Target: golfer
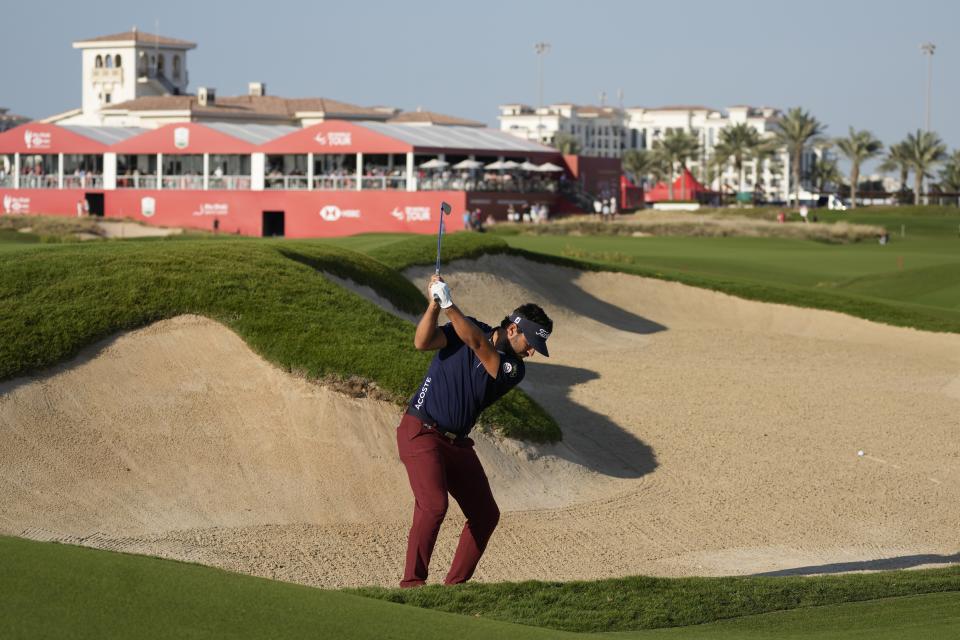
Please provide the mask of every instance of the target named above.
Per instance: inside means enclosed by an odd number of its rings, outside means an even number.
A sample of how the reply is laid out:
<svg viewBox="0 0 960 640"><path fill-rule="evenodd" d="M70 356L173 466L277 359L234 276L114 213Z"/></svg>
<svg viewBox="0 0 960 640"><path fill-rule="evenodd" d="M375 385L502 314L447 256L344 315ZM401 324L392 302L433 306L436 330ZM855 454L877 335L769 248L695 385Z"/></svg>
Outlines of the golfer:
<svg viewBox="0 0 960 640"><path fill-rule="evenodd" d="M409 535L405 566L401 587L418 587L425 583L435 542L448 507L448 493L456 500L467 519L445 584L459 584L470 579L499 520L499 511L486 476L468 435L480 413L521 381L525 373L524 360L536 351L548 357L546 341L552 330L552 322L540 307L534 304L521 305L495 328L467 317L453 304L449 287L438 274L431 278L428 297L431 301L416 328L414 343L419 351L437 351L421 385L414 394L397 430L398 453L406 468L415 499L413 522ZM441 327L436 326L441 308L451 322Z"/></svg>

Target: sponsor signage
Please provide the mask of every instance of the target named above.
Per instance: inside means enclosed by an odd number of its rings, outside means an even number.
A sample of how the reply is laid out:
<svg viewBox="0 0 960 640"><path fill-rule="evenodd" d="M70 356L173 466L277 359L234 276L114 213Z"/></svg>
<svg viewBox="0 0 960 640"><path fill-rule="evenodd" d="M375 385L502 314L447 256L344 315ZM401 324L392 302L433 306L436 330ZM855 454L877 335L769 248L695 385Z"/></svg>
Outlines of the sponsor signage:
<svg viewBox="0 0 960 640"><path fill-rule="evenodd" d="M203 203L191 214L196 217L205 216L225 216L229 214L229 203Z"/></svg>
<svg viewBox="0 0 960 640"><path fill-rule="evenodd" d="M390 215L400 222L427 222L431 220L431 210L429 206L408 206L404 207L394 207Z"/></svg>
<svg viewBox="0 0 960 640"><path fill-rule="evenodd" d="M156 203L155 198L151 197L143 197L141 200L141 215L144 217L149 218L155 215L156 211Z"/></svg>
<svg viewBox="0 0 960 640"><path fill-rule="evenodd" d="M24 141L27 149L36 150L51 149L52 137L50 132L38 132L27 129L24 133Z"/></svg>
<svg viewBox="0 0 960 640"><path fill-rule="evenodd" d="M190 130L185 127L178 127L174 129L174 146L179 149L184 149L189 146Z"/></svg>
<svg viewBox="0 0 960 640"><path fill-rule="evenodd" d="M342 218L361 218L361 211L357 209L341 209L335 205L326 205L320 209L319 216L325 221L330 222L334 222Z"/></svg>
<svg viewBox="0 0 960 640"><path fill-rule="evenodd" d="M350 146L352 143L352 137L351 132L329 132L325 134L321 132L315 136L315 141L322 146Z"/></svg>
<svg viewBox="0 0 960 640"><path fill-rule="evenodd" d="M17 214L28 213L30 210L30 198L7 195L3 196L3 211L7 214Z"/></svg>

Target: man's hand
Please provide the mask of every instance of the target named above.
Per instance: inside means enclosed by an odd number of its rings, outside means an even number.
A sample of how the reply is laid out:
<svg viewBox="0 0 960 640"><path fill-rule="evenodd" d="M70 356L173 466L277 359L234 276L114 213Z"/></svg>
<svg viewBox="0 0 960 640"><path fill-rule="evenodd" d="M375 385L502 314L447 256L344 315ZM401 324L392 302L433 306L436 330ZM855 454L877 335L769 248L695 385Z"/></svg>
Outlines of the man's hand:
<svg viewBox="0 0 960 640"><path fill-rule="evenodd" d="M453 305L451 294L448 285L444 282L439 280L432 282L430 288L430 293L433 300L443 309L447 309Z"/></svg>

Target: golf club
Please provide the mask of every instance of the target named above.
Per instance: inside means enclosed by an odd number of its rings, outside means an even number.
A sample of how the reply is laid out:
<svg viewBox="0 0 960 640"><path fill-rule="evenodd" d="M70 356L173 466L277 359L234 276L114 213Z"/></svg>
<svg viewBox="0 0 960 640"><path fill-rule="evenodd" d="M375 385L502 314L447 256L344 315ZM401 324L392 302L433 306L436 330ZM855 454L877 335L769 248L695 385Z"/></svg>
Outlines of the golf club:
<svg viewBox="0 0 960 640"><path fill-rule="evenodd" d="M436 267L435 271L436 275L440 275L441 246L444 231L444 216L449 215L451 211L451 205L442 201L440 207L439 226L437 242L437 248ZM439 302L438 298L434 295L434 299Z"/></svg>

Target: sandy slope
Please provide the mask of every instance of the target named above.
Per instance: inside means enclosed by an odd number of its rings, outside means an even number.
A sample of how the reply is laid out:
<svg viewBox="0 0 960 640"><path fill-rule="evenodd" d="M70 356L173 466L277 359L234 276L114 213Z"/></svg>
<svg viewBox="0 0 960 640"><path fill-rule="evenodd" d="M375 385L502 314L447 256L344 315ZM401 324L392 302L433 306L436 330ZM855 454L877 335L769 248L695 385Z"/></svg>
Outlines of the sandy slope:
<svg viewBox="0 0 960 640"><path fill-rule="evenodd" d="M537 448L483 436L477 443L505 516L477 575L480 580L593 578L638 573L669 575L754 573L804 567L809 571L910 566L960 561L956 531L960 530L960 337L892 328L831 313L756 303L674 284L615 274L586 274L500 256L455 264L446 271L456 300L467 312L494 323L519 301L539 301L556 320L550 359L534 358L523 387L558 418L566 436L562 445ZM0 532L192 560L271 577L319 585L394 584L398 579L411 498L392 438L399 410L382 402L349 399L289 375L264 362L227 329L203 318L181 317L115 338L46 376L0 384ZM442 577L462 521L452 508L434 559L434 575ZM407 275L422 282L431 270L418 268Z"/></svg>

